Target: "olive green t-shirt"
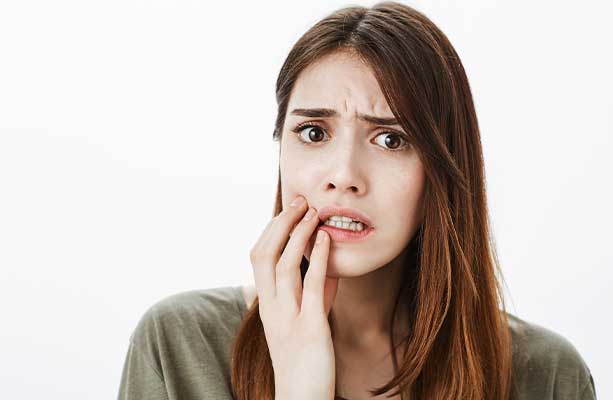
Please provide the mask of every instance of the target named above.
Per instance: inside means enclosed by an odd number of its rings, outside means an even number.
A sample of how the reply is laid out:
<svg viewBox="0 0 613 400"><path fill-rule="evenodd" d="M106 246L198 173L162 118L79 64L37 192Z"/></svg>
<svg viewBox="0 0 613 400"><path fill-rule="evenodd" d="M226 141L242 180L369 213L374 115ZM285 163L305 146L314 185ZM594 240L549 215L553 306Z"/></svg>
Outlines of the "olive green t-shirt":
<svg viewBox="0 0 613 400"><path fill-rule="evenodd" d="M240 286L229 286L181 292L164 298L153 305L144 313L130 337L118 394L118 400L232 400L230 385L230 347L241 321L247 310ZM590 370L574 346L561 335L507 313L513 339L513 363L519 390L519 400L587 400L596 399L594 382Z"/></svg>

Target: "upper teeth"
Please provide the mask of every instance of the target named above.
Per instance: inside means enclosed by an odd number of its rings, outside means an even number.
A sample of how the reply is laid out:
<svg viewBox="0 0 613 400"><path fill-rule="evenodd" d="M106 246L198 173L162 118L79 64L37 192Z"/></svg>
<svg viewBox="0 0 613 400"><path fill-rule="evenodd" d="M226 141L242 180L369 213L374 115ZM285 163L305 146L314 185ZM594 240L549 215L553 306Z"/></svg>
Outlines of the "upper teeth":
<svg viewBox="0 0 613 400"><path fill-rule="evenodd" d="M352 218L344 216L339 215L335 215L328 218L330 219L327 220L331 220L345 222L350 222L354 221L355 222L360 222L352 220Z"/></svg>
<svg viewBox="0 0 613 400"><path fill-rule="evenodd" d="M325 223L327 225L334 226L340 228L353 230L357 231L361 231L365 228L364 224L358 221L355 221L348 217L344 216L340 216L335 215L326 220Z"/></svg>

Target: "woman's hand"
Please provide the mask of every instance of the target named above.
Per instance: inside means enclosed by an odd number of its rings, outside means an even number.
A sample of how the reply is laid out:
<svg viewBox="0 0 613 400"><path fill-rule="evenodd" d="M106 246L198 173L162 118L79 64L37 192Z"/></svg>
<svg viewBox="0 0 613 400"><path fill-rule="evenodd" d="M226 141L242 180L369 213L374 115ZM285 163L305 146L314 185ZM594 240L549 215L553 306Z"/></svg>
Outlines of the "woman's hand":
<svg viewBox="0 0 613 400"><path fill-rule="evenodd" d="M310 258L309 267L304 279L304 289L301 282L300 263L305 249L319 222L316 209L309 208L305 198L298 196L302 203L284 210L270 221L250 253L259 303L259 310L273 366L276 399L291 400L333 399L335 392L335 358L328 317L337 289L338 279L326 277L330 240L327 233L321 229L318 233L323 240L314 244Z"/></svg>

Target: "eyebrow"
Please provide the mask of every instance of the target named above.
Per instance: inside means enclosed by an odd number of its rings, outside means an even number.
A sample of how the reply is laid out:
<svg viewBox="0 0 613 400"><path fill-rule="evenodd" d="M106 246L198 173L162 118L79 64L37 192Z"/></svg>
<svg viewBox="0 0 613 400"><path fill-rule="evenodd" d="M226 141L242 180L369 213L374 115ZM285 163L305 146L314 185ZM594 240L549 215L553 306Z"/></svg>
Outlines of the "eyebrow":
<svg viewBox="0 0 613 400"><path fill-rule="evenodd" d="M293 110L292 109L291 114L301 116L313 118L327 118L336 117L340 115L335 109L319 108L306 109L302 108L297 108ZM399 125L397 119L393 117L391 118L384 118L368 115L362 114L358 114L358 119L368 122L372 124L381 125Z"/></svg>

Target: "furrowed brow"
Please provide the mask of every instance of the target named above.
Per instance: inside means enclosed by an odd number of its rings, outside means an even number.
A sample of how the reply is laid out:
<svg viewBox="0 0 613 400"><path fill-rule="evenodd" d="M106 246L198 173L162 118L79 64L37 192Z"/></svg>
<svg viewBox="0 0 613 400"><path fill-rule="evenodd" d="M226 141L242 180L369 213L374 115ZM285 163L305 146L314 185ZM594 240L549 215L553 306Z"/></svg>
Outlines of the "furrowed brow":
<svg viewBox="0 0 613 400"><path fill-rule="evenodd" d="M339 113L335 109L317 108L306 109L304 108L297 108L291 111L292 115L302 116L312 118L329 118L338 117ZM362 114L358 114L358 119L377 125L383 125L387 126L392 125L399 125L397 119L393 117L391 118L385 118Z"/></svg>

